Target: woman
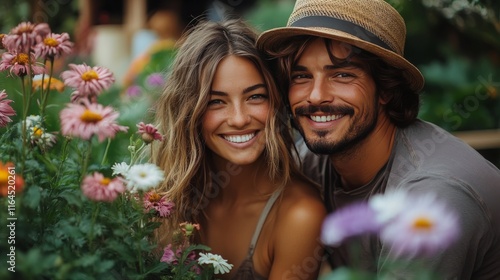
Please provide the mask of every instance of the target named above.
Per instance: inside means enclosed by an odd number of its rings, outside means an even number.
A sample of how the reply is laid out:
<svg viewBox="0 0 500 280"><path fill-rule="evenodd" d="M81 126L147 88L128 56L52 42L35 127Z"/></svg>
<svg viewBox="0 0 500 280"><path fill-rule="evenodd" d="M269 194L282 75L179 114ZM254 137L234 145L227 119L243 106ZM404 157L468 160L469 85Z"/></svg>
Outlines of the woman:
<svg viewBox="0 0 500 280"><path fill-rule="evenodd" d="M251 28L240 20L230 20L221 23L209 22L199 23L187 36L180 47L164 90L156 105L156 122L165 139L155 153L155 163L165 171L166 180L160 188L176 205L174 216L168 219L169 224L159 232L161 245L168 244L169 228L176 228L179 223L186 221L201 224L201 229L196 241L210 247L213 253L219 254L234 266L225 279L280 279L287 277L302 279L316 279L322 258L322 247L318 240L323 219L326 214L319 192L300 172L294 161L292 150L293 144L283 102L280 97L272 78L254 45L257 35Z"/></svg>

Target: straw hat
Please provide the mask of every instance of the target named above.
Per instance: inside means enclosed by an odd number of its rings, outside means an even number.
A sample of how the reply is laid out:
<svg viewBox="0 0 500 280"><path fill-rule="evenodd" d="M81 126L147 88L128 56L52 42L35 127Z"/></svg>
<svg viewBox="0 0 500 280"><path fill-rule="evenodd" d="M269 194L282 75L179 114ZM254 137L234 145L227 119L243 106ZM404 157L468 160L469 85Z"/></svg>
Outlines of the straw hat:
<svg viewBox="0 0 500 280"><path fill-rule="evenodd" d="M397 11L389 4L382 0L297 0L286 27L276 28L264 32L258 37L257 46L265 51L278 51L281 47L294 42L292 36L301 35L312 35L341 41L363 49L380 57L389 64L404 71L404 75L413 90L417 92L423 88L424 79L420 71L403 57L406 34L406 27L403 19Z"/></svg>

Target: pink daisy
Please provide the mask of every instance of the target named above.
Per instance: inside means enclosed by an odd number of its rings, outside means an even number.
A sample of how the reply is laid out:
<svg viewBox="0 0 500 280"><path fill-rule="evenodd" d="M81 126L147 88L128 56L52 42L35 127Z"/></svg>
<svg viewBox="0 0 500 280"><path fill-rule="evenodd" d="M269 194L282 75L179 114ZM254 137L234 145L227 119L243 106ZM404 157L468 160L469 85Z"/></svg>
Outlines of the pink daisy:
<svg viewBox="0 0 500 280"><path fill-rule="evenodd" d="M7 97L5 90L1 90L3 91L0 91L0 127L4 127L13 120L8 117L16 115L16 113L12 107L11 108L10 104L13 100L6 99ZM1 100L4 99L5 99L5 100Z"/></svg>
<svg viewBox="0 0 500 280"><path fill-rule="evenodd" d="M59 57L63 54L68 54L72 52L73 42L69 41L70 37L67 33L58 34L50 33L34 47L35 55L36 57L51 58L55 58Z"/></svg>
<svg viewBox="0 0 500 280"><path fill-rule="evenodd" d="M43 67L41 63L37 62L33 54L28 55L27 53L13 53L7 52L2 54L2 60L0 63L0 71L3 71L9 69L11 75L14 74L18 76L24 76L30 74L32 69L33 71L32 75L36 75L41 74L45 72L45 68Z"/></svg>
<svg viewBox="0 0 500 280"><path fill-rule="evenodd" d="M44 23L36 24L36 25L29 22L23 22L11 30L11 32L4 38L3 43L6 48L11 51L14 50L23 52L27 53L33 45L39 41L51 32L48 24Z"/></svg>
<svg viewBox="0 0 500 280"><path fill-rule="evenodd" d="M122 181L118 178L111 179L103 176L101 173L96 172L92 175L89 175L85 177L82 183L81 188L85 196L91 200L96 201L101 201L110 202L114 201L119 194L125 191L125 188Z"/></svg>
<svg viewBox="0 0 500 280"><path fill-rule="evenodd" d="M62 135L78 137L85 140L89 140L93 135L97 135L100 142L107 138L112 138L120 131L126 132L128 127L117 125L116 120L120 114L115 111L110 106L105 107L100 104L94 103L84 102L84 104L68 104L66 108L62 110L60 114Z"/></svg>
<svg viewBox="0 0 500 280"><path fill-rule="evenodd" d="M177 262L176 254L175 253L172 249L172 244L168 244L164 249L164 252L162 256L160 261L163 262L170 264Z"/></svg>
<svg viewBox="0 0 500 280"><path fill-rule="evenodd" d="M144 124L143 122L139 122L141 123L137 124L138 129L137 133L140 134L143 141L148 144L155 140L163 141L163 137L158 131L152 124Z"/></svg>
<svg viewBox="0 0 500 280"><path fill-rule="evenodd" d="M79 92L79 95L88 96L88 97L100 94L103 91L109 88L115 81L113 75L107 68L95 66L96 67L91 67L85 64L69 64L70 70L65 71L60 75L66 85L73 88Z"/></svg>
<svg viewBox="0 0 500 280"><path fill-rule="evenodd" d="M171 214L174 207L174 203L168 200L167 200L166 196L161 196L157 193L153 191L149 192L147 192L144 196L144 207L147 213L153 209L156 211L158 216L163 217L167 217Z"/></svg>

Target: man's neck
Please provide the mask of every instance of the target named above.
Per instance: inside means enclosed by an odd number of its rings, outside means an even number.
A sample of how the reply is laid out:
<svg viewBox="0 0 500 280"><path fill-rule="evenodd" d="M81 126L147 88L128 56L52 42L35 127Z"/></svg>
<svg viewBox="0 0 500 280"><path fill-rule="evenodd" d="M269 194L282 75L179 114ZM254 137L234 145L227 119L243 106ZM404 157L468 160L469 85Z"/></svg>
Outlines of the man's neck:
<svg viewBox="0 0 500 280"><path fill-rule="evenodd" d="M391 153L397 128L387 119L380 122L369 136L352 150L349 155L341 156L332 155L330 158L335 169L340 176L344 190L352 190L365 185L371 181L388 161Z"/></svg>

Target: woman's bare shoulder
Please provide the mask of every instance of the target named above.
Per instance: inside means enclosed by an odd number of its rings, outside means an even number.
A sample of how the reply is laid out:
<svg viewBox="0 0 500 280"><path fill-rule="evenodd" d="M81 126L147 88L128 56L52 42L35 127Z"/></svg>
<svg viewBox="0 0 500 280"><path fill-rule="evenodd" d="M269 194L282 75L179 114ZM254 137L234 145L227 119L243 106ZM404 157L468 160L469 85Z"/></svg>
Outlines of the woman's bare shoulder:
<svg viewBox="0 0 500 280"><path fill-rule="evenodd" d="M309 182L301 180L294 180L287 185L284 190L282 200L280 204L279 214L279 218L283 220L298 222L297 219L305 219L314 218L314 220L321 220L326 214L326 210L319 190L316 186Z"/></svg>

